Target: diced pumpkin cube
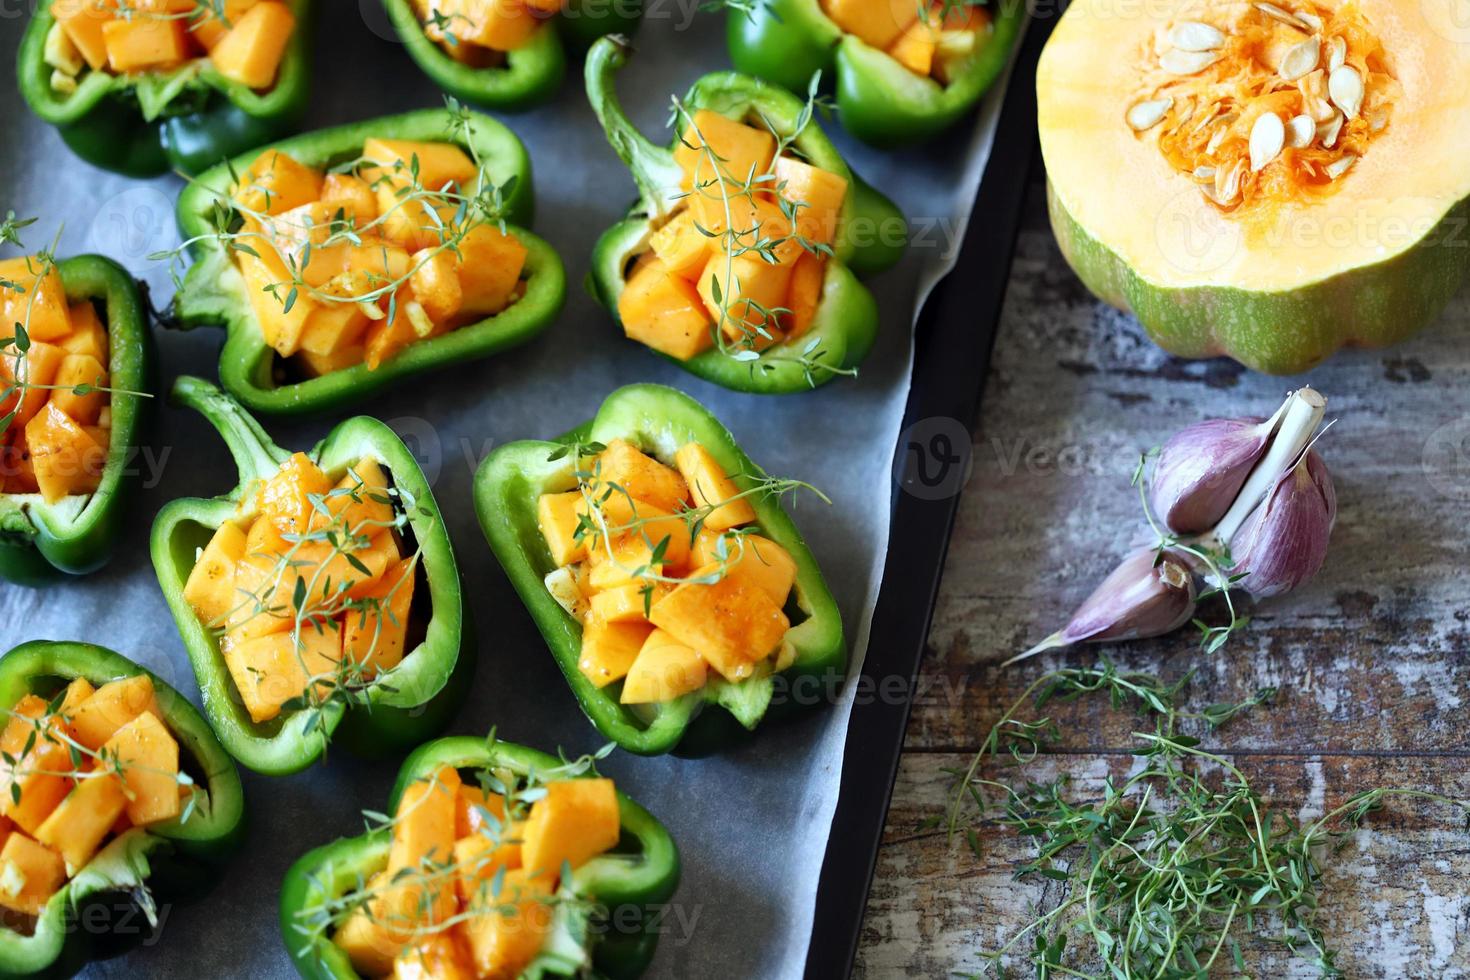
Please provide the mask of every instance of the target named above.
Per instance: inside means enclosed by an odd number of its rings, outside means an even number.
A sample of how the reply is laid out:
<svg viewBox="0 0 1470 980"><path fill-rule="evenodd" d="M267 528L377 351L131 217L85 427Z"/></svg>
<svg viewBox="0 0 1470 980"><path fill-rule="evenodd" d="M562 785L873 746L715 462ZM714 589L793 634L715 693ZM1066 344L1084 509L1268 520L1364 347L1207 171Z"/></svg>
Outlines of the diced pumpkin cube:
<svg viewBox="0 0 1470 980"><path fill-rule="evenodd" d="M72 332L55 342L65 353L89 355L105 365L110 362L110 349L107 332L92 302L84 300L69 305L68 310Z"/></svg>
<svg viewBox="0 0 1470 980"><path fill-rule="evenodd" d="M689 360L715 345L711 330L711 318L694 284L669 270L661 260L655 258L638 266L629 277L618 299L618 314L626 335L630 338L678 360Z"/></svg>
<svg viewBox="0 0 1470 980"><path fill-rule="evenodd" d="M374 899L351 910L333 936L333 941L348 957L356 973L365 977L381 977L393 972L395 959L403 945L403 939L388 928L369 908L378 904ZM373 876L368 883L368 889L379 894L387 885L389 874L385 871Z"/></svg>
<svg viewBox="0 0 1470 980"><path fill-rule="evenodd" d="M458 839L454 846L454 861L459 871L456 885L458 898L465 906L486 905L491 902L490 889L498 869L514 870L522 867L521 842L524 831L524 821L510 821L496 831L488 828Z"/></svg>
<svg viewBox="0 0 1470 980"><path fill-rule="evenodd" d="M460 312L467 315L492 315L500 312L512 302L527 255L526 247L511 234L501 232L498 227L488 224L478 224L466 231L459 244L460 260L458 272L461 291Z"/></svg>
<svg viewBox="0 0 1470 980"><path fill-rule="evenodd" d="M321 171L301 163L288 155L273 149L267 149L260 154L241 177L240 183L233 193L234 199L246 210L271 215L277 215L318 199L321 194L324 178Z"/></svg>
<svg viewBox="0 0 1470 980"><path fill-rule="evenodd" d="M298 352L296 360L301 369L310 377L318 377L359 365L364 362L366 354L365 344L357 343L346 346L331 354L323 355L304 350Z"/></svg>
<svg viewBox="0 0 1470 980"><path fill-rule="evenodd" d="M742 186L746 181L769 173L776 149L776 139L770 132L731 119L707 108L694 112L674 151L674 157L683 172L682 189L687 192L702 187L707 191L712 190L711 182L730 181Z"/></svg>
<svg viewBox="0 0 1470 980"><path fill-rule="evenodd" d="M364 238L362 245L344 243L332 246L320 260L314 259L313 264L322 261L317 274L329 271L333 273L321 286L322 291L332 296L378 303L386 308L389 290L405 279L409 272L410 260L408 251L394 242L384 239Z"/></svg>
<svg viewBox="0 0 1470 980"><path fill-rule="evenodd" d="M67 719L69 725L74 711L94 695L97 691L86 677L76 677L67 685L60 708L60 713Z"/></svg>
<svg viewBox="0 0 1470 980"><path fill-rule="evenodd" d="M935 27L921 18L914 21L904 31L887 49L887 53L910 71L922 77L928 77L932 72L937 36Z"/></svg>
<svg viewBox="0 0 1470 980"><path fill-rule="evenodd" d="M487 898L488 909L475 914L472 906L470 917L459 924L458 928L470 952L474 970L479 977L489 980L511 980L521 974L539 952L553 922L554 910L550 900L552 885L541 876L532 876L520 870L512 870L504 875L499 895L492 899ZM506 905L514 909L507 913Z"/></svg>
<svg viewBox="0 0 1470 980"><path fill-rule="evenodd" d="M512 51L525 46L542 24L542 20L536 16L521 3L507 0L465 0L460 5L462 19L449 24L449 30L462 43L467 43L504 52Z"/></svg>
<svg viewBox="0 0 1470 980"><path fill-rule="evenodd" d="M447 920L455 912L455 892L452 878L438 876L429 881L424 880L432 867L446 865L453 860L455 837L455 817L461 778L453 766L440 767L427 777L415 780L404 789L396 811L388 862L390 879L400 875L405 877L381 897L390 923L396 924L399 919L422 925L431 925Z"/></svg>
<svg viewBox="0 0 1470 980"><path fill-rule="evenodd" d="M770 596L755 585L736 577L725 576L712 584L687 583L678 587L653 608L651 619L653 624L699 652L726 680L737 681L751 676L755 662L775 652L789 627L789 620ZM692 573L691 579L718 574L718 565L707 565Z"/></svg>
<svg viewBox="0 0 1470 980"><path fill-rule="evenodd" d="M404 559L378 581L365 598L376 605L347 611L343 623L343 645L346 658L365 666L365 677L372 677L396 666L404 657L409 613L413 595L416 563L413 559Z"/></svg>
<svg viewBox="0 0 1470 980"><path fill-rule="evenodd" d="M239 601L234 589L236 567L244 556L246 547L246 535L236 523L227 521L218 528L191 570L184 588L184 596L202 623L208 626L224 623Z"/></svg>
<svg viewBox="0 0 1470 980"><path fill-rule="evenodd" d="M249 525L243 557L235 568L234 599L228 619L230 639L235 642L289 629L292 625L291 601L297 575L287 568L282 555L291 548L271 521L257 518Z"/></svg>
<svg viewBox="0 0 1470 980"><path fill-rule="evenodd" d="M624 679L620 700L624 704L658 703L665 702L701 688L707 678L707 664L696 651L680 642L665 631L655 629L648 637Z"/></svg>
<svg viewBox="0 0 1470 980"><path fill-rule="evenodd" d="M303 453L296 452L262 486L258 496L261 518L271 521L281 534L305 534L314 526L325 521L312 502L312 498L323 498L332 488L332 483L316 463Z"/></svg>
<svg viewBox="0 0 1470 980"><path fill-rule="evenodd" d="M362 171L363 178L371 183L384 176L410 183L416 172L418 185L429 191L442 191L451 183L468 190L478 173L473 160L458 146L452 143L376 138L364 140L361 154L368 168Z"/></svg>
<svg viewBox="0 0 1470 980"><path fill-rule="evenodd" d="M188 38L183 20L140 17L126 20L116 19L104 23L102 32L110 69L114 72L121 73L166 67L178 64L188 56Z"/></svg>
<svg viewBox="0 0 1470 980"><path fill-rule="evenodd" d="M455 931L442 931L429 934L404 947L395 959L392 980L475 980L475 974L468 953Z"/></svg>
<svg viewBox="0 0 1470 980"><path fill-rule="evenodd" d="M686 207L651 235L649 243L653 251L669 272L691 281L697 280L711 253L712 239L697 227L693 210Z"/></svg>
<svg viewBox="0 0 1470 980"><path fill-rule="evenodd" d="M609 548L600 543L590 545L588 582L594 590L608 590L631 583L646 584L644 576L649 571L671 574L682 570L688 559L688 533L682 521L671 518L645 526L641 531L627 531L615 535ZM662 546L664 561L655 563L655 553Z"/></svg>
<svg viewBox="0 0 1470 980"><path fill-rule="evenodd" d="M729 257L717 255L707 264L698 284L698 291L709 315L732 341L749 344L758 350L780 340L779 321L791 276L791 265L772 265L753 253L746 252Z"/></svg>
<svg viewBox="0 0 1470 980"><path fill-rule="evenodd" d="M304 625L299 634L302 648L297 648L295 631L277 632L238 641L223 648L224 657L245 708L255 723L267 721L279 715L283 704L306 691L309 676L324 678L334 676L341 660L341 634L336 628L325 627L320 631Z"/></svg>
<svg viewBox="0 0 1470 980"><path fill-rule="evenodd" d="M78 780L75 787L37 830L37 840L60 853L73 873L88 863L119 816L126 812L127 798L123 782L115 773L99 771Z"/></svg>
<svg viewBox="0 0 1470 980"><path fill-rule="evenodd" d="M749 498L740 496L740 489L706 447L696 442L688 442L677 451L675 459L677 468L684 478L696 507L714 507L704 520L703 527L708 530L721 531L756 521L756 515Z"/></svg>
<svg viewBox="0 0 1470 980"><path fill-rule="evenodd" d="M221 20L210 6L201 8L202 14L191 21L189 25L189 30L194 39L207 51L211 51L248 10L260 0L224 0L225 19ZM195 0L187 0L192 7Z"/></svg>
<svg viewBox="0 0 1470 980"><path fill-rule="evenodd" d="M0 337L15 337L15 324L22 324L31 340L48 343L62 340L71 333L72 327L64 287L57 269L33 256L24 256L0 261ZM6 350L7 357L14 357L14 348Z"/></svg>
<svg viewBox="0 0 1470 980"><path fill-rule="evenodd" d="M575 536L580 525L580 514L583 509L583 496L581 490L561 493L540 494L537 504L537 515L538 527L555 564L559 566L569 565L586 557L591 537L585 536L580 540Z"/></svg>
<svg viewBox="0 0 1470 980"><path fill-rule="evenodd" d="M346 348L359 345L370 324L369 316L356 303L327 301L319 304L310 310L303 324L299 342L300 350L323 356L330 356Z"/></svg>
<svg viewBox="0 0 1470 980"><path fill-rule="evenodd" d="M411 258L412 275L410 280L415 298L419 301L430 318L437 323L448 320L459 312L463 296L460 280L459 262L453 253L445 249L430 248L417 251Z"/></svg>
<svg viewBox="0 0 1470 980"><path fill-rule="evenodd" d="M487 815L502 823L504 819L504 800L501 795L490 791L477 784L461 782L456 805L456 819L455 836L456 840L481 833L481 829L489 825Z"/></svg>
<svg viewBox="0 0 1470 980"><path fill-rule="evenodd" d="M704 530L697 540L691 557L696 565L725 564L726 575L743 580L760 588L780 607L784 607L796 576L796 562L783 547L770 539L754 534L741 535L738 540L732 537L721 543L719 534Z"/></svg>
<svg viewBox="0 0 1470 980"><path fill-rule="evenodd" d="M50 399L51 391L46 386L51 385L65 356L62 349L47 343L33 342L23 356L13 346L0 350L0 392L21 380L32 387L14 390L9 397L0 400L0 417L15 412L7 431L19 431L40 412Z"/></svg>
<svg viewBox="0 0 1470 980"><path fill-rule="evenodd" d="M224 77L253 89L265 89L273 84L280 63L295 26L295 18L287 4L276 2L262 2L246 10L211 50L210 57L215 67Z"/></svg>
<svg viewBox="0 0 1470 980"><path fill-rule="evenodd" d="M108 372L101 362L87 354L67 354L63 358L53 381L57 387L52 391L50 401L74 420L85 426L95 423L107 394L99 389L108 386ZM84 393L77 394L79 387Z"/></svg>
<svg viewBox="0 0 1470 980"><path fill-rule="evenodd" d="M793 340L802 336L810 329L815 320L822 296L826 272L825 258L811 253L804 253L793 267L785 305L790 312L783 317L787 340Z"/></svg>
<svg viewBox="0 0 1470 980"><path fill-rule="evenodd" d="M581 649L578 664L580 671L595 685L600 688L624 677L652 629L646 621L607 623L590 617L583 627Z"/></svg>
<svg viewBox="0 0 1470 980"><path fill-rule="evenodd" d="M564 862L574 870L590 859L615 846L620 838L619 806L613 780L605 778L558 780L545 785L545 795L533 804L526 822L522 852L523 866L532 871L540 871L549 876L559 875Z"/></svg>
<svg viewBox="0 0 1470 980"><path fill-rule="evenodd" d="M720 185L693 193L689 209L700 227L718 236L707 240L712 244L709 262L704 266L721 261L722 250L743 254L768 265L765 256L769 255L780 265L789 266L805 251L790 218L780 205L771 200L742 193L727 200L721 194Z"/></svg>
<svg viewBox="0 0 1470 980"><path fill-rule="evenodd" d="M29 448L26 444L24 427L9 434L10 439L0 439L0 477L4 478L0 486L7 494L32 494L38 492L30 459Z"/></svg>
<svg viewBox="0 0 1470 980"><path fill-rule="evenodd" d="M625 439L613 439L608 441L603 452L598 455L596 463L597 478L602 482L598 490L616 487L614 491L653 505L665 512L672 512L688 499L688 489L678 471L645 454Z"/></svg>
<svg viewBox="0 0 1470 980"><path fill-rule="evenodd" d="M258 255L236 252L235 257L246 286L247 298L260 326L265 343L284 357L293 355L298 349L307 320L319 304L299 292L288 310L286 306L292 287L291 276L274 252L265 247Z"/></svg>
<svg viewBox="0 0 1470 980"><path fill-rule="evenodd" d="M133 825L141 825L177 817L180 811L179 783L176 777L179 770L179 745L164 724L150 711L145 711L119 729L104 745L101 751L120 765L129 796L126 808L127 817Z"/></svg>
<svg viewBox="0 0 1470 980"><path fill-rule="evenodd" d="M26 440L31 456L31 463L39 491L49 503L71 494L91 493L97 488L106 460L106 450L94 439L53 403L49 403L25 426Z"/></svg>
<svg viewBox="0 0 1470 980"><path fill-rule="evenodd" d="M643 584L631 583L596 593L590 599L590 613L593 619L609 624L642 622L647 620L647 610L672 589L672 584L661 582L648 582Z"/></svg>
<svg viewBox="0 0 1470 980"><path fill-rule="evenodd" d="M54 715L47 717L48 702L33 694L26 694L10 710L10 717L0 735L0 813L32 835L70 789L69 782L62 774L71 770L70 754L59 732L60 720Z"/></svg>
<svg viewBox="0 0 1470 980"><path fill-rule="evenodd" d="M376 196L370 184L358 175L346 173L328 173L325 178L321 189L320 200L329 207L333 216L340 209L343 213L343 217L355 221L357 227L362 228L378 216Z"/></svg>
<svg viewBox="0 0 1470 980"><path fill-rule="evenodd" d="M71 731L76 741L94 752L108 742L118 730L146 712L162 717L151 678L144 673L110 681L98 688L94 694L69 713Z"/></svg>
<svg viewBox="0 0 1470 980"><path fill-rule="evenodd" d="M378 461L365 456L341 479L327 496L325 502L334 525L355 535L373 537L387 532L394 519L392 500L388 485L388 478ZM322 526L319 514L314 526Z"/></svg>
<svg viewBox="0 0 1470 980"><path fill-rule="evenodd" d="M366 336L364 362L370 370L375 370L395 357L413 343L421 338L407 310L405 302L396 302L393 317L374 321L369 327ZM411 288L406 285L399 290L399 297L412 297Z"/></svg>
<svg viewBox="0 0 1470 980"><path fill-rule="evenodd" d="M822 6L830 18L847 33L855 35L865 43L880 50L886 50L918 16L919 4L912 0L822 0Z"/></svg>
<svg viewBox="0 0 1470 980"><path fill-rule="evenodd" d="M99 0L54 0L50 7L50 12L79 51L92 70L101 70L106 67L108 62L106 45L103 34L103 25L115 17L115 5Z"/></svg>
<svg viewBox="0 0 1470 980"><path fill-rule="evenodd" d="M812 242L829 245L834 242L842 207L848 191L849 182L845 177L788 156L782 156L775 161L776 193L795 207L797 231L800 236Z"/></svg>
<svg viewBox="0 0 1470 980"><path fill-rule="evenodd" d="M18 832L9 835L0 851L0 905L25 915L38 915L50 899L66 880L66 868L62 857L55 851Z"/></svg>

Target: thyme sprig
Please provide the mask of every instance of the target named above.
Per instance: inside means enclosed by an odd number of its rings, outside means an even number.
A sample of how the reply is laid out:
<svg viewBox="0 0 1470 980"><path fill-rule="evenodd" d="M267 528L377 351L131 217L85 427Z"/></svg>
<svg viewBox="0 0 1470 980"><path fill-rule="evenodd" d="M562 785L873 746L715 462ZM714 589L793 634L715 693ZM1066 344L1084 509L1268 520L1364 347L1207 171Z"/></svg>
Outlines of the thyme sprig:
<svg viewBox="0 0 1470 980"><path fill-rule="evenodd" d="M1020 958L1039 978L1068 977L1108 980L1161 977L1204 977L1227 963L1248 974L1239 932L1244 929L1306 955L1324 978L1342 976L1318 917L1322 854L1393 798L1415 798L1470 810L1470 803L1423 790L1382 787L1360 791L1314 820L1303 822L1266 804L1241 770L1224 755L1201 748L1201 739L1182 730L1186 721L1211 731L1275 696L1269 687L1240 702L1215 704L1195 713L1180 708L1182 692L1193 672L1170 684L1150 675L1122 672L1105 659L1095 667L1059 669L1038 677L993 726L967 770L958 771L947 819L951 838L972 803L974 822L991 821L1034 841L1035 857L1016 868L1017 878L1042 877L1061 884L1062 893L1002 945L984 953L989 976L1009 977L1007 962ZM1023 721L1022 708L1104 694L1114 709L1130 707L1153 721L1153 729L1134 731L1136 771L1120 782L1106 778L1101 799L1074 799L1067 774L1048 781L982 778L981 767L1001 761L1022 769L1059 738L1059 726L1048 716ZM980 849L973 822L964 831L972 849Z"/></svg>

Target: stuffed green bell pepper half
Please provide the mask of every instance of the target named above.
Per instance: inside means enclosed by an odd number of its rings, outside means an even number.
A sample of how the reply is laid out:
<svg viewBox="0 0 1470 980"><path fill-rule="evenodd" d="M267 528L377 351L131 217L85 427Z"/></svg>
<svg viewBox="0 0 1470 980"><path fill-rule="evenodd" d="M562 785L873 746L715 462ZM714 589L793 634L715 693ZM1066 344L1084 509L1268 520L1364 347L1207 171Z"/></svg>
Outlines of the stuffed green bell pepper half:
<svg viewBox="0 0 1470 980"><path fill-rule="evenodd" d="M404 750L440 730L464 697L472 672L472 643L462 643L464 620L459 573L444 522L420 467L397 435L376 419L358 416L338 424L309 454L278 449L238 403L199 378L181 377L174 387L175 400L200 412L222 435L239 468L239 485L215 499L177 499L161 509L152 528L151 553L158 580L186 647L210 722L230 755L254 771L280 775L301 770L320 758L333 738L362 754Z"/></svg>
<svg viewBox="0 0 1470 980"><path fill-rule="evenodd" d="M567 48L579 53L604 34L634 32L641 16L642 0L382 0L393 29L421 70L446 92L467 102L508 111L523 110L551 100L566 74Z"/></svg>
<svg viewBox="0 0 1470 980"><path fill-rule="evenodd" d="M614 75L629 57L626 40L614 37L596 42L586 63L586 91L611 144L631 171L641 196L627 217L604 233L594 249L590 282L596 297L618 319L627 334L703 378L732 389L764 393L799 392L855 371L873 344L878 324L877 304L857 277L883 270L899 259L908 237L905 219L890 201L855 176L813 118L813 103L749 76L722 72L702 77L674 107L675 138L670 148L656 146L632 125L614 92Z"/></svg>
<svg viewBox="0 0 1470 980"><path fill-rule="evenodd" d="M500 446L483 462L475 480L475 504L487 540L530 612L585 713L602 734L630 752L706 754L760 723L775 700L787 707L821 700L821 692L840 683L847 664L841 616L812 553L781 505L781 496L810 488L796 481L770 478L743 452L728 430L699 403L672 388L636 384L611 393L591 423L557 442L523 441Z"/></svg>
<svg viewBox="0 0 1470 980"><path fill-rule="evenodd" d="M0 735L0 899L0 976L11 978L66 978L93 960L115 956L157 935L159 907L202 896L243 837L243 798L238 771L203 718L178 692L152 673L111 650L85 643L32 641L10 650L0 661L0 703L7 713Z"/></svg>
<svg viewBox="0 0 1470 980"><path fill-rule="evenodd" d="M127 272L110 260L89 254L58 261L43 253L0 261L0 579L35 586L68 574L87 574L106 564L122 525L128 492L138 475L137 453L151 412L152 340L139 287Z"/></svg>
<svg viewBox="0 0 1470 980"><path fill-rule="evenodd" d="M327 844L304 855L288 872L281 894L280 914L283 939L298 973L309 980L345 980L386 975L436 977L637 977L649 966L657 940L657 921L677 886L680 868L677 847L658 820L596 773L594 756L569 761L494 738L452 737L428 743L411 754L400 771L387 813L364 812L370 828L364 835Z"/></svg>
<svg viewBox="0 0 1470 980"><path fill-rule="evenodd" d="M424 110L318 131L245 154L198 177L179 196L178 222L192 260L176 296L174 310L178 326L223 325L228 331L219 366L222 385L251 410L270 415L334 409L429 370L487 356L533 338L555 318L565 298L565 271L554 249L527 229L533 206L530 158L518 138L501 123L452 103L444 110Z"/></svg>
<svg viewBox="0 0 1470 980"><path fill-rule="evenodd" d="M132 176L152 176L174 169L193 175L231 156L290 132L303 116L309 97L308 0L182 0L126 4L89 0L54 0L39 3L23 37L17 60L18 88L33 112L57 128L66 144L88 163Z"/></svg>
<svg viewBox="0 0 1470 980"><path fill-rule="evenodd" d="M1004 70L1026 18L1026 5L1008 0L935 0L927 5L909 0L770 0L745 11L730 10L727 25L729 53L735 68L798 92L805 91L816 72L834 79L839 119L850 133L873 145L890 146L921 141L944 131L970 111Z"/></svg>

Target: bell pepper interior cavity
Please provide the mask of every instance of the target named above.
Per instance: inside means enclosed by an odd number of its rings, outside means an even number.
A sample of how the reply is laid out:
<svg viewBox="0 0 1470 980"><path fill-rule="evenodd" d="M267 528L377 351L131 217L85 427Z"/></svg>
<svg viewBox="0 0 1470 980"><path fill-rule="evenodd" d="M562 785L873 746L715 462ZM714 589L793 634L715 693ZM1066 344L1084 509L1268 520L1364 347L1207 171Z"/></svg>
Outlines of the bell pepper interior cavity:
<svg viewBox="0 0 1470 980"><path fill-rule="evenodd" d="M178 296L181 326L226 323L230 335L220 362L225 387L255 410L280 413L324 408L355 399L407 375L523 342L553 319L565 294L565 272L551 247L513 222L528 220L531 204L529 160L514 134L489 118L455 108L390 117L288 140L220 167L192 183L180 198L179 217L194 259Z"/></svg>
<svg viewBox="0 0 1470 980"><path fill-rule="evenodd" d="M153 902L172 901L190 861L217 863L240 841L243 810L239 774L203 719L177 692L146 671L111 650L80 643L31 642L9 651L0 662L0 704L6 706L0 741L0 904L4 914L0 967L9 976L70 975L106 944L93 926L82 930L68 920L71 911L97 892L153 893Z"/></svg>
<svg viewBox="0 0 1470 980"><path fill-rule="evenodd" d="M389 815L367 815L370 833L308 853L288 874L282 897L282 929L302 975L342 977L424 976L453 977L577 976L596 969L599 975L636 976L649 962L656 937L645 929L645 918L673 893L678 873L677 853L663 826L596 773L591 756L568 762L493 739L459 737L430 743L411 755L400 775ZM593 933L593 916L602 916L611 928Z"/></svg>
<svg viewBox="0 0 1470 980"><path fill-rule="evenodd" d="M44 253L0 260L0 577L22 582L41 581L52 568L80 575L105 563L118 526L126 457L138 441L151 347L135 282L107 259L89 256L59 261Z"/></svg>
<svg viewBox="0 0 1470 980"><path fill-rule="evenodd" d="M59 127L66 142L89 162L140 177L176 168L192 173L286 131L300 115L308 97L304 27L309 8L306 0L151 0L145 3L123 3L118 0L55 0L41 4L29 27L18 59L22 93L37 114Z"/></svg>
<svg viewBox="0 0 1470 980"><path fill-rule="evenodd" d="M721 714L753 730L767 714L777 687L810 690L802 703L820 702L821 685L841 680L846 658L840 616L815 560L779 502L782 495L807 488L802 483L768 477L741 451L725 428L689 396L660 386L636 385L612 393L592 423L564 442L514 442L491 453L476 476L476 508L488 541L531 613L586 714L604 735L633 752L704 751L704 734L719 728Z"/></svg>
<svg viewBox="0 0 1470 980"><path fill-rule="evenodd" d="M805 101L753 80L729 74L706 76L674 108L675 139L670 149L656 147L631 125L613 92L613 76L628 56L625 42L612 37L596 43L587 61L587 90L611 143L631 168L642 198L627 220L605 233L594 254L593 279L599 298L615 313L626 335L675 360L694 373L732 388L775 392L800 390L852 373L869 349L876 329L876 307L847 264L859 251L851 233L861 205L886 214L892 206L869 188L859 194L853 174L813 120L814 95Z"/></svg>
<svg viewBox="0 0 1470 980"><path fill-rule="evenodd" d="M414 743L441 727L465 691L469 660L460 656L463 624L458 572L441 517L422 473L401 440L375 419L355 418L341 424L310 453L288 453L274 446L237 403L198 378L180 378L175 398L199 410L219 428L241 468L241 482L230 494L211 500L178 500L164 507L154 525L152 549L155 568L205 694L205 706L227 749L248 767L272 773L297 771L317 759L340 725L347 724L348 746L375 753Z"/></svg>

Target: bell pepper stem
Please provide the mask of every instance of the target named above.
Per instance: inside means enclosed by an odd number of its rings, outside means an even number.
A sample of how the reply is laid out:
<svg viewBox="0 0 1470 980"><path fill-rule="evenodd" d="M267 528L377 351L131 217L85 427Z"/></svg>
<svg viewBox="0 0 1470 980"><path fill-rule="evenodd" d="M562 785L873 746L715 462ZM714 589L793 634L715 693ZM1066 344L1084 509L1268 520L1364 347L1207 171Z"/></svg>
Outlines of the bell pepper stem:
<svg viewBox="0 0 1470 980"><path fill-rule="evenodd" d="M1250 516L1266 498L1280 476L1295 463L1310 444L1325 414L1326 399L1309 386L1292 393L1274 418L1279 420L1272 442L1266 454L1251 472L1235 501L1213 530L1201 538L1201 544L1215 547L1226 546Z"/></svg>
<svg viewBox="0 0 1470 980"><path fill-rule="evenodd" d="M180 376L175 383L172 395L174 403L196 410L214 426L226 443L239 470L242 486L268 478L276 472L290 455L275 444L255 420L238 403L212 384L198 377Z"/></svg>
<svg viewBox="0 0 1470 980"><path fill-rule="evenodd" d="M644 207L650 216L662 216L672 209L672 199L680 194L681 172L668 149L656 145L640 132L628 117L616 94L615 74L626 62L633 49L628 39L619 34L601 38L590 50L585 63L585 82L589 101L612 146L628 167L638 186Z"/></svg>

